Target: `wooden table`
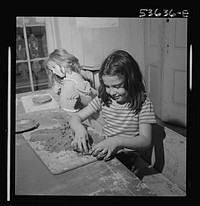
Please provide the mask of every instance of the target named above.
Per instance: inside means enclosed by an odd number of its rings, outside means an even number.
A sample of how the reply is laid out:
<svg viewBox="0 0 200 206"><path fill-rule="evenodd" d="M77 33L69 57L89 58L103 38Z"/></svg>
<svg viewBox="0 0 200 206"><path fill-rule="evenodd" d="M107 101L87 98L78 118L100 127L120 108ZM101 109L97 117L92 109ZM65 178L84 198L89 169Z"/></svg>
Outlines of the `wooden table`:
<svg viewBox="0 0 200 206"><path fill-rule="evenodd" d="M15 137L16 142L15 159L15 195L78 195L123 196L154 196L153 192L140 180L119 161L115 158L110 161L105 162L103 161L97 161L59 175L53 175L39 158L28 144L21 134L16 134ZM21 100L21 96L30 95L30 91L29 93L17 94L16 97L16 119L27 117L32 118L37 118L37 112L25 113ZM50 93L55 99L57 102L57 98L49 89L34 92L35 94ZM48 112L44 110L43 112Z"/></svg>

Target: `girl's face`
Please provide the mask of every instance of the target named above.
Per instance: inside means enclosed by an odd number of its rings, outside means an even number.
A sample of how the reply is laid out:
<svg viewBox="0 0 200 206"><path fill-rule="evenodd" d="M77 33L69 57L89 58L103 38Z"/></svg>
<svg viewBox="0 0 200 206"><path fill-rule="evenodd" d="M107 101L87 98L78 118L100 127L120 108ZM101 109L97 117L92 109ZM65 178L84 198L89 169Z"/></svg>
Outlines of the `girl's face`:
<svg viewBox="0 0 200 206"><path fill-rule="evenodd" d="M110 95L111 95L112 99L113 99L118 103L125 103L126 98L128 93L124 88L124 80L120 78L117 75L113 76L106 75L102 76L102 79L106 88L106 92Z"/></svg>
<svg viewBox="0 0 200 206"><path fill-rule="evenodd" d="M52 61L49 61L47 65L48 67L53 73L62 78L66 76L64 67L59 66L59 65Z"/></svg>

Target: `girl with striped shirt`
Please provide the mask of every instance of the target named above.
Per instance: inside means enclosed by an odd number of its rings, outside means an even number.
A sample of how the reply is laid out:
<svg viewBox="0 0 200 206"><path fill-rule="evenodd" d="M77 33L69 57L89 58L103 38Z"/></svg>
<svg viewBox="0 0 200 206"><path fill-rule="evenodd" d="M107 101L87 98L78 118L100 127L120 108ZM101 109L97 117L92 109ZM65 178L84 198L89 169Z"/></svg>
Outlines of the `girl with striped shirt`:
<svg viewBox="0 0 200 206"><path fill-rule="evenodd" d="M117 50L110 54L104 61L101 67L99 75L100 84L99 91L99 95L93 99L90 103L71 118L70 123L71 128L75 131L75 137L72 142L72 146L82 152L88 153L89 150L91 150L92 155L97 157L97 159L101 159L108 160L114 156L126 161L129 158L133 157L133 153L149 148L151 144L152 138L151 136L152 124L156 123L155 115L152 103L146 95L141 71L137 63L130 54L122 50ZM103 131L107 138L101 142L90 148L87 131L86 130L82 123L85 120L93 114L101 111L104 122ZM128 156L124 155L128 153Z"/></svg>

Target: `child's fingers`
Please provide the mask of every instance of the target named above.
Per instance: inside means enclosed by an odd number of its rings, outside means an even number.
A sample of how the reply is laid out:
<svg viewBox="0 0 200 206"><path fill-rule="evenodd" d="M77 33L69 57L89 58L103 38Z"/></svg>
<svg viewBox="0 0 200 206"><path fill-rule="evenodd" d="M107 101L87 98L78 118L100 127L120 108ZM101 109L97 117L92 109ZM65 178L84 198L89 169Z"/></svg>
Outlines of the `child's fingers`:
<svg viewBox="0 0 200 206"><path fill-rule="evenodd" d="M108 154L104 157L104 161L106 161L110 160L111 156L111 151L110 150L106 153Z"/></svg>
<svg viewBox="0 0 200 206"><path fill-rule="evenodd" d="M101 159L105 159L103 158L107 155L108 151L104 149L105 150L103 150L97 155L97 159L100 160Z"/></svg>
<svg viewBox="0 0 200 206"><path fill-rule="evenodd" d="M82 146L80 146L80 144L78 140L73 140L71 143L71 145L74 151L78 152L82 152Z"/></svg>
<svg viewBox="0 0 200 206"><path fill-rule="evenodd" d="M86 155L89 151L88 145L86 140L83 140L82 143L82 147L85 154L86 152Z"/></svg>
<svg viewBox="0 0 200 206"><path fill-rule="evenodd" d="M74 139L71 143L71 145L74 149L75 145L75 141Z"/></svg>
<svg viewBox="0 0 200 206"><path fill-rule="evenodd" d="M104 149L98 148L93 148L92 151L92 155L96 157L97 155L98 157L99 153Z"/></svg>
<svg viewBox="0 0 200 206"><path fill-rule="evenodd" d="M71 143L71 145L73 149L73 150L77 151L77 142L73 140Z"/></svg>
<svg viewBox="0 0 200 206"><path fill-rule="evenodd" d="M82 141L78 141L77 144L79 151L82 152L84 151L84 147L83 146Z"/></svg>
<svg viewBox="0 0 200 206"><path fill-rule="evenodd" d="M91 154L92 153L91 149L92 149L88 138L86 138L86 144L87 150L87 154Z"/></svg>
<svg viewBox="0 0 200 206"><path fill-rule="evenodd" d="M85 153L87 154L89 151L89 149L87 143L86 138L82 137L80 137L76 138L74 141L73 139L72 146L75 151L76 151L80 152Z"/></svg>

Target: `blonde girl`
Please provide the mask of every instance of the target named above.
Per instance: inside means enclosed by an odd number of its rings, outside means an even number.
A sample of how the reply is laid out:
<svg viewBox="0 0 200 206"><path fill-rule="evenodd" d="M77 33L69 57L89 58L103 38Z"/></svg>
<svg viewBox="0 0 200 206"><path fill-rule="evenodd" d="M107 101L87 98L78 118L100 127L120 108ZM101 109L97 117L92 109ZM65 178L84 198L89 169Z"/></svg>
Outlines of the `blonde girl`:
<svg viewBox="0 0 200 206"><path fill-rule="evenodd" d="M56 49L50 54L45 63L47 72L49 79L49 85L56 93L60 95L60 106L64 108L65 109L68 105L69 107L70 102L69 100L79 99L80 101L83 105L87 105L92 99L91 93L94 93L94 91L91 87L89 82L83 79L81 75L81 67L79 63L79 61L76 57L65 50L63 49ZM73 110L77 112L77 109Z"/></svg>

